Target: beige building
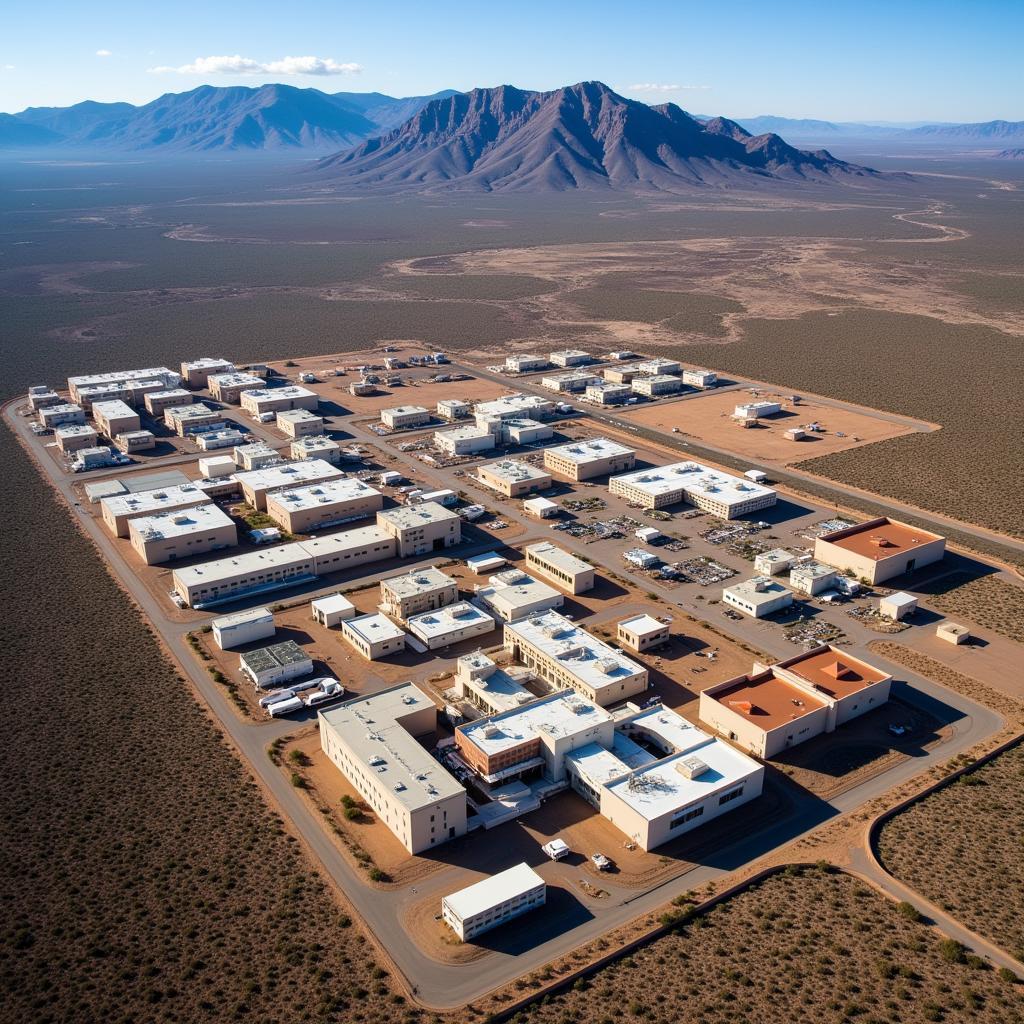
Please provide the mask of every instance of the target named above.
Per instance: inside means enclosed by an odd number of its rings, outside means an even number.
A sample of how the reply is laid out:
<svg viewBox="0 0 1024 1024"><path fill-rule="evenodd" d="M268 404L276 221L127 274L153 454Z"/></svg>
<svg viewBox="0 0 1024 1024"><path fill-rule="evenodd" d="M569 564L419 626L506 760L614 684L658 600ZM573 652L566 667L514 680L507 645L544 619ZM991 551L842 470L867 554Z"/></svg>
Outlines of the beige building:
<svg viewBox="0 0 1024 1024"><path fill-rule="evenodd" d="M549 542L541 542L525 548L527 568L552 581L570 593L575 594L585 593L593 588L595 583L595 571L593 566Z"/></svg>
<svg viewBox="0 0 1024 1024"><path fill-rule="evenodd" d="M55 439L61 453L66 455L79 450L96 446L98 435L94 428L82 423L59 426L53 431Z"/></svg>
<svg viewBox="0 0 1024 1024"><path fill-rule="evenodd" d="M636 376L631 384L632 391L636 394L654 398L680 392L683 387L682 378L672 375L661 374L653 376Z"/></svg>
<svg viewBox="0 0 1024 1024"><path fill-rule="evenodd" d="M340 624L342 636L351 645L367 660L375 660L399 653L405 649L406 633L380 612L344 619Z"/></svg>
<svg viewBox="0 0 1024 1024"><path fill-rule="evenodd" d="M645 692L648 687L648 673L646 669L587 632L557 612L549 611L504 625L504 646L515 658L557 689L568 688L603 707L629 699Z"/></svg>
<svg viewBox="0 0 1024 1024"><path fill-rule="evenodd" d="M289 454L291 459L297 461L312 459L320 459L334 465L338 465L341 460L341 448L337 442L326 436L305 436L292 441L289 447Z"/></svg>
<svg viewBox="0 0 1024 1024"><path fill-rule="evenodd" d="M549 356L550 363L556 366L563 367L568 367L585 365L592 361L592 357L590 353L582 350L576 350L569 349L551 352Z"/></svg>
<svg viewBox="0 0 1024 1024"><path fill-rule="evenodd" d="M343 621L356 616L357 610L351 601L340 592L315 599L311 601L311 610L314 620L326 628L330 628L338 625Z"/></svg>
<svg viewBox="0 0 1024 1024"><path fill-rule="evenodd" d="M250 472L282 463L281 453L262 440L234 446L233 451L233 458L238 467L245 471Z"/></svg>
<svg viewBox="0 0 1024 1024"><path fill-rule="evenodd" d="M86 389L109 389L126 391L126 384L134 383L158 381L166 388L175 388L181 385L181 375L166 367L151 368L105 372L96 374L72 376L67 379L68 390L73 401L82 405L81 392Z"/></svg>
<svg viewBox="0 0 1024 1024"><path fill-rule="evenodd" d="M490 633L495 627L494 619L469 602L461 601L444 607L410 616L406 623L407 629L430 651Z"/></svg>
<svg viewBox="0 0 1024 1024"><path fill-rule="evenodd" d="M625 384L618 384L606 381L602 381L595 384L589 384L585 390L584 397L587 402L598 405L616 405L625 403L632 395L632 388Z"/></svg>
<svg viewBox="0 0 1024 1024"><path fill-rule="evenodd" d="M482 603L501 621L512 622L552 609L562 608L565 599L561 592L513 567L490 577L486 586L477 586L475 593L476 599Z"/></svg>
<svg viewBox="0 0 1024 1024"><path fill-rule="evenodd" d="M119 434L139 430L141 425L138 413L124 402L119 400L94 402L92 413L98 432L113 440Z"/></svg>
<svg viewBox="0 0 1024 1024"><path fill-rule="evenodd" d="M219 402L227 404L239 404L243 392L250 390L259 390L267 387L267 381L259 376L249 373L229 371L224 373L209 375L207 383L212 398Z"/></svg>
<svg viewBox="0 0 1024 1024"><path fill-rule="evenodd" d="M189 405L195 400L191 392L183 388L167 389L149 393L145 397L144 404L147 411L154 419L162 421L167 409Z"/></svg>
<svg viewBox="0 0 1024 1024"><path fill-rule="evenodd" d="M236 368L233 363L225 359L210 357L201 357L197 359L181 362L181 376L189 388L196 389L206 388L210 375L215 374L220 375L234 373Z"/></svg>
<svg viewBox="0 0 1024 1024"><path fill-rule="evenodd" d="M222 413L212 410L204 404L196 402L183 406L173 406L164 411L164 423L180 437L186 437L193 434L211 431L221 428L226 424Z"/></svg>
<svg viewBox="0 0 1024 1024"><path fill-rule="evenodd" d="M455 580L438 569L430 566L408 574L381 581L380 588L381 599L380 608L389 615L403 621L413 615L451 605L458 601L458 588Z"/></svg>
<svg viewBox="0 0 1024 1024"><path fill-rule="evenodd" d="M604 380L609 383L619 385L629 385L638 376L638 372L633 366L627 367L609 367L602 370L602 375Z"/></svg>
<svg viewBox="0 0 1024 1024"><path fill-rule="evenodd" d="M396 540L399 556L404 558L442 550L459 544L461 540L461 519L459 515L434 502L424 503L381 511L377 513L377 525Z"/></svg>
<svg viewBox="0 0 1024 1024"><path fill-rule="evenodd" d="M276 418L276 427L280 430L289 438L294 440L302 437L323 435L324 429L324 418L306 409L291 409L278 412Z"/></svg>
<svg viewBox="0 0 1024 1024"><path fill-rule="evenodd" d="M380 420L383 425L391 430L406 429L427 424L431 421L432 417L429 410L421 406L409 405L389 408L381 410Z"/></svg>
<svg viewBox="0 0 1024 1024"><path fill-rule="evenodd" d="M467 424L467 425L448 430L435 432L433 436L435 446L440 450L453 457L459 457L494 449L496 445L496 440L493 432L485 427Z"/></svg>
<svg viewBox="0 0 1024 1024"><path fill-rule="evenodd" d="M852 571L857 578L876 584L940 561L945 555L945 540L942 536L883 517L826 534L815 541L815 558L842 571Z"/></svg>
<svg viewBox="0 0 1024 1024"><path fill-rule="evenodd" d="M77 404L62 403L41 408L38 414L38 421L44 428L55 429L60 426L85 424L86 418L84 409Z"/></svg>
<svg viewBox="0 0 1024 1024"><path fill-rule="evenodd" d="M608 438L599 437L546 449L544 453L544 465L550 471L576 481L582 481L605 475L625 472L635 467L636 451Z"/></svg>
<svg viewBox="0 0 1024 1024"><path fill-rule="evenodd" d="M265 511L267 507L267 495L272 491L287 489L292 489L343 477L343 472L323 460L306 460L304 461L270 466L252 471L237 474L237 479L246 503L256 510Z"/></svg>
<svg viewBox="0 0 1024 1024"><path fill-rule="evenodd" d="M660 645L668 641L670 637L668 625L647 614L640 614L621 621L617 625L617 641L636 652L641 652Z"/></svg>
<svg viewBox="0 0 1024 1024"><path fill-rule="evenodd" d="M466 792L462 786L445 770L418 739L436 733L437 709L427 695L408 681L318 712L322 749L372 809L376 817L387 826L409 852L415 854L465 834L467 818Z"/></svg>
<svg viewBox="0 0 1024 1024"><path fill-rule="evenodd" d="M548 489L553 482L549 474L526 462L509 459L480 466L477 471L478 481L507 497L519 497L534 492Z"/></svg>
<svg viewBox="0 0 1024 1024"><path fill-rule="evenodd" d="M150 516L165 512L176 512L209 503L210 496L194 483L145 491L121 493L101 499L100 505L103 521L115 536L125 538L129 537L129 521L142 516Z"/></svg>
<svg viewBox="0 0 1024 1024"><path fill-rule="evenodd" d="M824 645L768 667L755 663L752 674L735 678L711 687L701 693L699 709L700 720L758 757L769 759L786 749L823 733L830 733L843 724L888 702L892 679L890 675L834 646Z"/></svg>
<svg viewBox="0 0 1024 1024"><path fill-rule="evenodd" d="M238 542L235 523L213 503L185 509L134 518L128 522L130 543L142 560L150 565L192 557L211 551L234 546Z"/></svg>
<svg viewBox="0 0 1024 1024"><path fill-rule="evenodd" d="M298 409L317 410L319 403L319 396L307 388L291 385L283 387L245 390L239 395L241 408L255 418L267 413L278 413L285 410Z"/></svg>
<svg viewBox="0 0 1024 1024"><path fill-rule="evenodd" d="M154 434L148 430L139 429L118 434L113 440L116 447L125 454L155 449L156 445L156 439Z"/></svg>
<svg viewBox="0 0 1024 1024"><path fill-rule="evenodd" d="M383 494L356 478L341 477L325 480L305 486L271 491L266 494L266 513L281 527L291 534L307 533L371 515L383 507Z"/></svg>

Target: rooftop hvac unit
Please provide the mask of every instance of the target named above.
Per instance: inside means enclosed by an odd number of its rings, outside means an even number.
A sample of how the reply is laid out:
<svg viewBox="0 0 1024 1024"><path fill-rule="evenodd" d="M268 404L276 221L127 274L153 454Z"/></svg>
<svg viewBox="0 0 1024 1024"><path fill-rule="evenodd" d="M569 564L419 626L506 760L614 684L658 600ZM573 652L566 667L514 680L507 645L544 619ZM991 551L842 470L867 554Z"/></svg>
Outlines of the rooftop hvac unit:
<svg viewBox="0 0 1024 1024"><path fill-rule="evenodd" d="M396 792L403 792L406 788L405 784L400 781L395 783L394 787L393 787Z"/></svg>
<svg viewBox="0 0 1024 1024"><path fill-rule="evenodd" d="M484 737L490 739L495 738L500 735L500 728L492 723L488 723L483 730Z"/></svg>
<svg viewBox="0 0 1024 1024"><path fill-rule="evenodd" d="M379 755L374 754L368 760L368 764L375 767L385 764L385 759ZM368 734L368 738L376 738L375 734Z"/></svg>
<svg viewBox="0 0 1024 1024"><path fill-rule="evenodd" d="M548 637L553 639L561 636L564 630L559 622L544 624L543 627L543 633Z"/></svg>
<svg viewBox="0 0 1024 1024"><path fill-rule="evenodd" d="M695 779L701 776L710 770L708 765L701 758L694 756L687 756L680 759L676 766L677 772L685 777L689 779Z"/></svg>
<svg viewBox="0 0 1024 1024"><path fill-rule="evenodd" d="M614 658L602 658L597 661L597 667L604 675L611 675L619 668L619 664Z"/></svg>
<svg viewBox="0 0 1024 1024"><path fill-rule="evenodd" d="M416 698L410 694L407 694L402 697L402 703L406 705L411 705L416 703Z"/></svg>
<svg viewBox="0 0 1024 1024"><path fill-rule="evenodd" d="M172 522L176 524L181 525L189 522L190 520L188 514L181 513L175 514L172 518Z"/></svg>

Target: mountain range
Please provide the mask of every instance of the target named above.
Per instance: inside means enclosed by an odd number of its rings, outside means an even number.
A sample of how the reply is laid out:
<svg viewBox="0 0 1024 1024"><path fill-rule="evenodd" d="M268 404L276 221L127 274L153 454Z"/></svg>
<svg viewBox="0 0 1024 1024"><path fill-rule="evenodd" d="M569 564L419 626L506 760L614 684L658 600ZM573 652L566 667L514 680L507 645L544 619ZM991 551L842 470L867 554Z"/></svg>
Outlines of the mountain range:
<svg viewBox="0 0 1024 1024"><path fill-rule="evenodd" d="M825 150L797 150L775 134L752 135L736 122L720 117L701 122L672 103L652 106L622 97L601 82L586 82L546 92L520 90L509 85L433 99L399 128L319 161L313 173L319 178L362 187L534 192L605 188L673 191L695 185L720 185L771 180L860 182L886 177L873 170L836 159Z"/></svg>

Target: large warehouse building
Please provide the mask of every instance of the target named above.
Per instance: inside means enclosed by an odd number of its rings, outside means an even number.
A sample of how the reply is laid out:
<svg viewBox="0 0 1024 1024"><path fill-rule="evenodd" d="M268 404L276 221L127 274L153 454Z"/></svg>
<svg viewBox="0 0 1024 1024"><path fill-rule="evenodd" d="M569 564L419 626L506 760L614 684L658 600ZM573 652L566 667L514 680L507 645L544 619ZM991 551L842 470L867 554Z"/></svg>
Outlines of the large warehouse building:
<svg viewBox="0 0 1024 1024"><path fill-rule="evenodd" d="M415 854L466 833L467 810L466 792L415 738L435 732L438 711L427 695L408 681L318 713L322 749L409 852Z"/></svg>
<svg viewBox="0 0 1024 1024"><path fill-rule="evenodd" d="M273 520L292 534L306 533L366 517L383 508L383 494L356 478L340 477L301 487L272 491L266 495L266 512Z"/></svg>
<svg viewBox="0 0 1024 1024"><path fill-rule="evenodd" d="M233 547L237 542L236 524L217 506L211 503L174 511L163 512L131 519L128 523L130 543L146 564L158 564L183 558L189 558L215 550Z"/></svg>
<svg viewBox="0 0 1024 1024"><path fill-rule="evenodd" d="M726 519L730 519L774 506L778 497L774 490L691 461L687 461L643 470L610 478L609 491L641 507L661 508L685 501L704 511Z"/></svg>
<svg viewBox="0 0 1024 1024"><path fill-rule="evenodd" d="M939 535L882 517L826 534L815 541L815 559L840 569L852 571L858 579L865 579L871 584L877 584L942 560L945 553L945 539Z"/></svg>

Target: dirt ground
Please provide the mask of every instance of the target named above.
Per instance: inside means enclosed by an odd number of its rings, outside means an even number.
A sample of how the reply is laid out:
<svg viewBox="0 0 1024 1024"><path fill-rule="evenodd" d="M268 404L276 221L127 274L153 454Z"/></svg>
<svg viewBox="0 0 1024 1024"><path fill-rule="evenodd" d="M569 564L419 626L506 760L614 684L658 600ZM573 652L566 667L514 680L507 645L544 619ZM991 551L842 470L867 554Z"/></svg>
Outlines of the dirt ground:
<svg viewBox="0 0 1024 1024"><path fill-rule="evenodd" d="M757 427L745 429L731 419L735 406L754 399L745 391L731 391L723 393L708 392L695 399L632 408L624 411L622 416L650 428L670 432L675 428L681 433L753 460L783 465L915 432L913 428L886 420L868 413L824 404L812 398L804 398L796 407L781 395L762 394L758 400L783 401L783 412L760 421ZM785 438L784 431L817 421L825 428L825 433L810 433L804 440L794 442Z"/></svg>

